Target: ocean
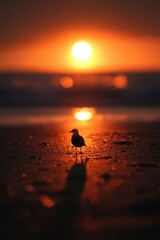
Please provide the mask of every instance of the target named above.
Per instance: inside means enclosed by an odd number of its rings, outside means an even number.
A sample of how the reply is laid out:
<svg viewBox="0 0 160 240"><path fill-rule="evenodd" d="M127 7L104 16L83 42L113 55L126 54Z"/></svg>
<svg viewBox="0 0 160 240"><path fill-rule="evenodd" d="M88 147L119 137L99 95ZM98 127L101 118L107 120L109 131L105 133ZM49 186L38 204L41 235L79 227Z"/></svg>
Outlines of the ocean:
<svg viewBox="0 0 160 240"><path fill-rule="evenodd" d="M145 121L160 122L160 72L128 73L113 73L90 73L86 74L54 73L1 73L0 76L0 125L14 125L37 124L46 124L56 122L62 122L73 121L87 123L92 121L99 122L129 121L127 122ZM93 113L90 119L75 119L75 112L85 108Z"/></svg>
<svg viewBox="0 0 160 240"><path fill-rule="evenodd" d="M64 124L69 122L73 125L88 125L92 123L102 123L125 122L160 122L160 107L101 107L94 107L90 108L76 107L22 107L9 107L5 108L1 108L0 113L0 126L27 125L37 125L42 124L44 125L57 123ZM83 115L78 119L75 114L82 111L91 112L92 116L88 119L83 119Z"/></svg>

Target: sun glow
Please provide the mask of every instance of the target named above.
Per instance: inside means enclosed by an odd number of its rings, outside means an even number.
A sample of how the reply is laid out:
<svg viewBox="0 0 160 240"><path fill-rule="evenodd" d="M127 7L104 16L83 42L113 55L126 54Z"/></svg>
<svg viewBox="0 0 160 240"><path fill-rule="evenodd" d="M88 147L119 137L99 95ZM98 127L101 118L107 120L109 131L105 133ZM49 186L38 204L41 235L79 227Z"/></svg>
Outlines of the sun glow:
<svg viewBox="0 0 160 240"><path fill-rule="evenodd" d="M82 108L84 109L76 110L74 116L77 120L83 121L86 121L92 119L94 115L95 110L92 108Z"/></svg>
<svg viewBox="0 0 160 240"><path fill-rule="evenodd" d="M72 54L77 60L84 61L88 60L91 57L92 53L92 49L89 43L85 42L78 42L74 44L72 48Z"/></svg>

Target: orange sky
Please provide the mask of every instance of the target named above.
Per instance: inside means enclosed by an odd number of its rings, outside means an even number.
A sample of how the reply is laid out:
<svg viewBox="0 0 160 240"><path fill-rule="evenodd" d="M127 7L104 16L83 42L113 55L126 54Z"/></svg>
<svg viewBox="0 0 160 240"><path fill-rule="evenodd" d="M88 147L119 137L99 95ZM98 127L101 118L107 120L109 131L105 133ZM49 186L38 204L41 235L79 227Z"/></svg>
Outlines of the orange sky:
<svg viewBox="0 0 160 240"><path fill-rule="evenodd" d="M82 38L74 37L74 33L66 35L66 39L64 39L63 34L58 36L57 39L51 37L42 41L31 44L20 45L1 50L0 66L0 70L21 71L63 72L90 71L94 72L117 71L136 71L145 70L149 71L160 70L160 39L156 38L143 38L124 36L102 34L98 33L96 35L96 39L92 38ZM79 62L78 60L74 59L71 53L71 47L77 40L86 40L91 44L93 51L92 58L85 62Z"/></svg>
<svg viewBox="0 0 160 240"><path fill-rule="evenodd" d="M119 1L115 0L103 1L94 1L89 0L83 1L78 0L76 5L70 0L61 0L57 2L36 0L28 3L25 1L14 0L14 4L7 0L1 2L0 14L2 19L0 27L1 32L0 59L0 71L31 71L54 72L96 72L119 71L160 71L160 49L159 14L157 8L159 4L157 5L151 1L136 0L130 5L126 0ZM71 53L72 46L75 42L82 40L91 43L93 53L92 58L83 64L74 59Z"/></svg>

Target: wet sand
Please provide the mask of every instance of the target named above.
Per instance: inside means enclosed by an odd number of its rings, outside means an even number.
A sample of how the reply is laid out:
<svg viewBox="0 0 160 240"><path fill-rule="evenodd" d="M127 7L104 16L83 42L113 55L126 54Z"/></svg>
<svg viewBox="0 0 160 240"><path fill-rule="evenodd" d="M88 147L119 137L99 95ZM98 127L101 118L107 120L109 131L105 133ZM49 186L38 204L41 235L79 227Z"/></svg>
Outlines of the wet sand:
<svg viewBox="0 0 160 240"><path fill-rule="evenodd" d="M71 147L69 129L58 124L43 126L0 127L0 133L0 239L32 240L55 239L96 240L107 239L112 240L121 239L125 240L144 239L159 239L160 235L160 163L159 159L160 153L160 123L145 123L120 123L109 125L104 123L99 126L82 127L79 133L85 137L87 148L83 148L83 154L76 156L74 148Z"/></svg>

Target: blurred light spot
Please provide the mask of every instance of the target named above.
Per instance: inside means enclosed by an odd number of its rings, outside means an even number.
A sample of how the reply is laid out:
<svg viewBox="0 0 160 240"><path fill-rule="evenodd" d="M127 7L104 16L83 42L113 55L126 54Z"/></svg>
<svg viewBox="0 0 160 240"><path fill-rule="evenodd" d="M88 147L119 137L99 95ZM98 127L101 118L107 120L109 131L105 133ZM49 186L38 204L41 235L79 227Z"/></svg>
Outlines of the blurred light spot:
<svg viewBox="0 0 160 240"><path fill-rule="evenodd" d="M15 197L16 193L13 187L11 186L13 185L8 185L8 195L11 197Z"/></svg>
<svg viewBox="0 0 160 240"><path fill-rule="evenodd" d="M113 86L113 77L109 75L108 75L104 77L104 84L108 86Z"/></svg>
<svg viewBox="0 0 160 240"><path fill-rule="evenodd" d="M113 80L113 84L116 88L123 89L121 88L126 88L128 84L128 81L126 76L121 74L122 75L117 75Z"/></svg>
<svg viewBox="0 0 160 240"><path fill-rule="evenodd" d="M22 178L26 178L27 176L27 174L25 173L23 173L21 174Z"/></svg>
<svg viewBox="0 0 160 240"><path fill-rule="evenodd" d="M95 110L92 108L84 108L80 110L77 110L74 115L77 120L83 121L90 120L92 117L93 119L94 112L95 114Z"/></svg>
<svg viewBox="0 0 160 240"><path fill-rule="evenodd" d="M42 90L42 86L41 83L37 81L33 81L32 84L31 82L29 87L36 91L40 90L41 88Z"/></svg>
<svg viewBox="0 0 160 240"><path fill-rule="evenodd" d="M25 80L21 78L14 78L12 81L12 86L15 88L25 88L27 85Z"/></svg>
<svg viewBox="0 0 160 240"><path fill-rule="evenodd" d="M19 78L16 78L12 79L12 87L18 89L32 89L36 91L39 91L43 87L41 82L39 80L27 79Z"/></svg>
<svg viewBox="0 0 160 240"><path fill-rule="evenodd" d="M41 195L39 198L39 199L41 203L44 207L49 208L53 207L56 203L55 200L51 199L46 195Z"/></svg>
<svg viewBox="0 0 160 240"><path fill-rule="evenodd" d="M25 188L26 191L29 192L33 192L34 191L34 187L31 185L27 185Z"/></svg>
<svg viewBox="0 0 160 240"><path fill-rule="evenodd" d="M71 77L65 76L67 77L64 77L60 79L60 83L63 88L68 88L66 89L73 87L74 81L73 83L73 79Z"/></svg>
<svg viewBox="0 0 160 240"><path fill-rule="evenodd" d="M58 87L59 85L59 77L55 76L53 76L51 80L51 86L54 87Z"/></svg>
<svg viewBox="0 0 160 240"><path fill-rule="evenodd" d="M111 170L112 169L114 172L116 170L115 166L112 166Z"/></svg>

